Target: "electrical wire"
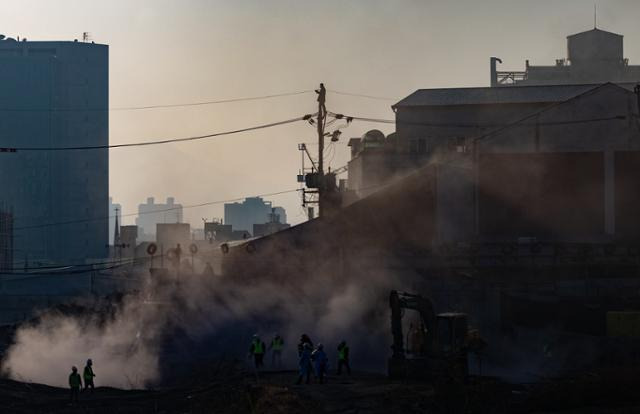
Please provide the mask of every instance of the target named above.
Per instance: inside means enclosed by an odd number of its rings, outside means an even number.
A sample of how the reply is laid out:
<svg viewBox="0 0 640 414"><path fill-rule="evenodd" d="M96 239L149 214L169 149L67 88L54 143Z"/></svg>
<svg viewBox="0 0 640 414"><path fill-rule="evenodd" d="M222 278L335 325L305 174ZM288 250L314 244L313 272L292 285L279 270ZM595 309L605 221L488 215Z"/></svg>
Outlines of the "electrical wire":
<svg viewBox="0 0 640 414"><path fill-rule="evenodd" d="M286 120L228 131L208 134L204 135L151 141L134 143L130 143L107 145L87 146L65 147L16 147L10 149L17 151L62 151L85 150L110 149L116 148L133 147L157 145L180 142L200 140L222 136L257 130L279 126L308 119L313 115L306 115Z"/></svg>
<svg viewBox="0 0 640 414"><path fill-rule="evenodd" d="M385 119L361 117L343 114L337 114L332 112L328 112L329 115L339 119L355 120L365 122L402 125L428 126L431 127L455 127L478 128L503 127L514 125L525 125L533 126L538 125L543 126L577 124L615 120L623 120L627 119L627 115L617 115L608 117L592 118L573 120L559 121L533 122L529 124L521 122L512 123L492 124L453 123L438 123L420 122L402 121Z"/></svg>
<svg viewBox="0 0 640 414"><path fill-rule="evenodd" d="M7 276L23 276L22 278L8 280L11 281L29 279L36 277L59 275L65 275L87 273L110 270L133 264L137 261L141 261L148 258L139 258L135 259L131 259L126 262L118 261L104 262L104 264L108 264L108 266L97 268L92 267L84 269L83 268L91 266L91 264L79 265L73 265L63 266L51 269L47 267L31 268L33 270L44 270L39 272L22 272L23 269L7 269L8 271L3 270L0 275Z"/></svg>
<svg viewBox="0 0 640 414"><path fill-rule="evenodd" d="M176 210L179 209L188 209L212 205L228 203L243 200L248 197L239 197L231 199L213 201L196 204L144 212L123 214L117 217L137 216L144 214L153 214ZM72 220L48 223L37 225L18 227L12 229L15 231L33 229L63 225L108 220L117 216L104 216L102 217L97 217L93 218ZM260 194L252 197L267 197L300 191L302 190L298 188L296 189L285 190L271 193Z"/></svg>
<svg viewBox="0 0 640 414"><path fill-rule="evenodd" d="M23 273L18 273L0 272L0 275L6 276L9 275L18 276L22 276L19 278L8 280L3 281L5 282L9 282L21 280L31 280L35 278L57 276L66 276L96 272L98 271L111 270L128 265L126 264L117 264L112 266L96 269L67 270L63 272L45 272Z"/></svg>
<svg viewBox="0 0 640 414"><path fill-rule="evenodd" d="M312 90L298 91L250 97L245 97L215 100L181 103L153 105L139 106L129 106L106 108L39 108L34 109L12 108L0 108L0 111L9 112L50 112L54 113L61 112L95 112L118 111L132 111L171 108L202 106L238 102L261 100L281 97L301 95L313 92Z"/></svg>
<svg viewBox="0 0 640 414"><path fill-rule="evenodd" d="M50 265L31 267L16 267L9 269L5 269L3 270L15 271L38 270L62 270L73 267L87 267L104 265L108 265L116 263L120 263L124 262L124 264L132 263L139 259L123 259L118 260L111 260L99 262L88 263L78 264L79 263L65 264ZM78 260L85 260L85 258L81 258L83 259ZM33 260L36 262L38 260Z"/></svg>
<svg viewBox="0 0 640 414"><path fill-rule="evenodd" d="M399 100L395 98L376 96L354 93L338 91L329 89L326 91L339 95L357 97L371 99L376 100L393 101L397 101Z"/></svg>

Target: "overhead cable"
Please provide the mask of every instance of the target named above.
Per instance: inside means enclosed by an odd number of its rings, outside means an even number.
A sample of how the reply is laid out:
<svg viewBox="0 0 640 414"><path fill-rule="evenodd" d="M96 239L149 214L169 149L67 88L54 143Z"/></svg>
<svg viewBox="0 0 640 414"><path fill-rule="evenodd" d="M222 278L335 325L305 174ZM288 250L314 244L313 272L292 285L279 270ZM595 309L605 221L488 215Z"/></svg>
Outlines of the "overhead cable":
<svg viewBox="0 0 640 414"><path fill-rule="evenodd" d="M250 97L245 97L215 100L169 104L164 104L140 106L127 106L107 108L4 108L0 107L0 112L50 112L54 113L61 112L94 112L117 111L132 111L169 108L190 107L247 101L251 101L269 99L281 97L300 95L312 92L312 90L304 90L294 92L274 94Z"/></svg>
<svg viewBox="0 0 640 414"><path fill-rule="evenodd" d="M165 139L152 141L106 145L86 146L52 147L17 147L11 148L11 152L20 151L63 151L86 150L111 149L116 148L135 147L157 145L180 142L193 141L240 133L274 127L309 119L312 115L303 116L281 121L249 127L228 131L207 134L203 135L180 138Z"/></svg>
<svg viewBox="0 0 640 414"><path fill-rule="evenodd" d="M526 125L533 126L538 125L542 126L559 125L576 124L598 122L613 120L623 120L627 119L627 115L618 115L606 117L589 118L573 120L536 122L524 123L523 121L514 123L490 124L466 123L442 123L424 122L402 121L387 119L361 117L343 114L328 112L329 115L339 119L355 120L365 122L402 125L409 125L435 127L455 127L478 128L503 127L514 125Z"/></svg>
<svg viewBox="0 0 640 414"><path fill-rule="evenodd" d="M362 94L346 92L339 91L328 89L328 93L329 92L339 95L357 97L370 99L377 100L392 101L396 101L399 99L387 97L377 96Z"/></svg>

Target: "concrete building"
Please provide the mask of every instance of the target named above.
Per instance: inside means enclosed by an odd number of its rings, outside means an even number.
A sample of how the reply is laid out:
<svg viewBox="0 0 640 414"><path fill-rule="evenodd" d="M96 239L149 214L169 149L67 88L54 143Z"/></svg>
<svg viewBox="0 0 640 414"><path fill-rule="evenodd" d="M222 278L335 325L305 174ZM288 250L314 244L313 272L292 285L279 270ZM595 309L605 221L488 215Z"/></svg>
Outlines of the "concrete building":
<svg viewBox="0 0 640 414"><path fill-rule="evenodd" d="M526 61L524 71L497 71L497 63L501 63L500 58L491 58L490 62L491 78L491 86L532 85L585 84L592 84L609 82L620 83L634 83L640 81L640 66L631 66L623 53L623 36L595 28L594 29L568 36L567 41L567 58L556 59L555 65L545 66L535 66Z"/></svg>
<svg viewBox="0 0 640 414"><path fill-rule="evenodd" d="M358 138L353 138L348 142L351 149L351 159L348 165L348 191L343 198L345 205L375 192L383 185L431 162L450 163L462 163L461 168L470 168L470 155L475 149L476 138L507 127L529 116L582 95L602 83L622 81L619 85L630 92L635 86L627 82L640 80L638 69L625 64L622 60L622 37L596 29L569 37L569 51L573 63L548 76L532 67L526 82L499 83L493 87L424 89L418 90L392 106L396 116L396 132L386 137L379 131L373 130ZM570 115L571 120L580 121L580 113ZM622 64L617 72L613 68L619 59ZM494 59L492 66L492 79L496 76ZM604 101L599 104L607 107L610 102Z"/></svg>
<svg viewBox="0 0 640 414"><path fill-rule="evenodd" d="M253 225L269 222L269 216L274 208L280 214L282 223L286 223L286 213L284 208L272 206L271 201L265 201L260 197L250 197L245 199L242 203L228 203L224 205L224 224L231 225L235 231L253 231Z"/></svg>
<svg viewBox="0 0 640 414"><path fill-rule="evenodd" d="M165 204L157 204L153 197L148 197L146 203L138 205L138 212L139 216L136 219L136 224L139 228L138 241L154 241L156 234L156 225L162 223L182 223L183 219L183 212L181 204L176 204L173 197L168 197Z"/></svg>
<svg viewBox="0 0 640 414"><path fill-rule="evenodd" d="M108 95L108 45L72 41L18 41L0 36L0 105L4 110L0 112L0 147L19 147L17 152L3 154L0 164L0 201L13 207L15 226L14 260L25 260L43 262L82 262L86 259L106 257L108 253L108 149L80 151L29 151L28 148L95 146L108 145L109 100Z"/></svg>
<svg viewBox="0 0 640 414"><path fill-rule="evenodd" d="M473 139L498 128L504 127L526 116L542 109L559 103L592 89L593 85L559 85L555 86L529 86L506 88L494 88L488 87L464 88L420 89L393 105L396 116L396 132L386 137L378 130L369 131L360 138L353 138L348 142L351 149L351 159L348 164L348 188L354 192L357 199L377 191L381 185L394 178L403 176L437 158L464 157L472 148Z"/></svg>
<svg viewBox="0 0 640 414"><path fill-rule="evenodd" d="M108 229L109 237L109 244L113 246L114 240L115 229L116 221L116 215L117 217L117 222L121 224L122 222L122 206L119 204L113 202L113 198L109 196L109 206L108 210L109 218L109 231Z"/></svg>
<svg viewBox="0 0 640 414"><path fill-rule="evenodd" d="M206 222L204 225L205 239L211 242L223 242L227 241L232 240L233 227L229 224L224 224L220 221L214 221L210 222Z"/></svg>
<svg viewBox="0 0 640 414"><path fill-rule="evenodd" d="M365 188L355 193L362 198L427 165L434 165L437 184L437 242L444 243L477 240L514 240L523 237L581 242L602 242L626 238L640 233L628 211L632 206L626 200L633 200L631 165L626 163L640 147L637 125L637 95L625 87L609 84L591 85L494 88L490 98L509 96L493 103L469 103L462 105L440 106L428 101L432 91L419 91L397 104L398 132L385 139L382 134L366 133L364 139L350 143L359 147L350 163L350 188ZM484 122L495 122L496 126L485 131L478 125L471 126L484 113ZM431 122L438 112L443 120L451 119L452 125L435 127ZM412 147L416 140L425 140L424 151L406 150ZM471 133L453 122L457 114L460 124L469 125ZM514 97L529 97L533 102L518 102ZM517 121L507 122L517 111L522 111ZM422 126L417 119L427 119ZM417 102L431 105L413 105Z"/></svg>
<svg viewBox="0 0 640 414"><path fill-rule="evenodd" d="M190 225L187 223L158 223L156 232L157 244L164 249L172 248L179 244L180 244L183 251L187 251L188 247L191 242L191 234Z"/></svg>
<svg viewBox="0 0 640 414"><path fill-rule="evenodd" d="M265 223L253 225L253 237L261 237L276 233L290 227L290 225L286 223L281 222L280 215L276 213L276 208L273 208L269 216L269 221Z"/></svg>
<svg viewBox="0 0 640 414"><path fill-rule="evenodd" d="M130 258L135 257L135 253L137 244L138 227L135 225L127 225L125 226L120 226L120 233L121 249L120 253L121 257L126 258Z"/></svg>

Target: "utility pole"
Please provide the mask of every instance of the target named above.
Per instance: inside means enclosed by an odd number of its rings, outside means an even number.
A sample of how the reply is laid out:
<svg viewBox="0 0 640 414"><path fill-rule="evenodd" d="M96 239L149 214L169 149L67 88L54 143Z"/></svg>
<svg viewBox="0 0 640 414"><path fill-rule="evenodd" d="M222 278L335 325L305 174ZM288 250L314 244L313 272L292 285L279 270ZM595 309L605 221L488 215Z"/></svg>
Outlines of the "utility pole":
<svg viewBox="0 0 640 414"><path fill-rule="evenodd" d="M325 183L323 159L324 147L324 128L326 116L326 90L324 84L320 82L320 87L315 91L318 95L317 99L318 105L317 123L318 143L318 195L319 199L318 201L319 217L322 217L324 213L324 202L323 198Z"/></svg>
<svg viewBox="0 0 640 414"><path fill-rule="evenodd" d="M318 109L316 118L314 120L312 115L307 115L303 119L316 126L318 142L318 157L317 164L311 156L304 143L298 145L298 149L302 152L302 168L297 178L298 182L303 183L309 190L302 188L302 204L304 208L309 204L318 204L318 219L327 215L327 207L336 204L336 194L335 175L329 167L329 174L325 175L324 155L325 137L330 136L332 142L337 142L341 133L338 129L331 134L325 132L326 121L327 117L326 100L326 89L323 83L320 83L319 88L315 90L317 94ZM304 165L305 153L312 164L311 172L307 172ZM314 218L314 208L308 208L308 216L310 220ZM317 198L307 199L307 195L317 195ZM352 118L347 117L347 124L351 122Z"/></svg>

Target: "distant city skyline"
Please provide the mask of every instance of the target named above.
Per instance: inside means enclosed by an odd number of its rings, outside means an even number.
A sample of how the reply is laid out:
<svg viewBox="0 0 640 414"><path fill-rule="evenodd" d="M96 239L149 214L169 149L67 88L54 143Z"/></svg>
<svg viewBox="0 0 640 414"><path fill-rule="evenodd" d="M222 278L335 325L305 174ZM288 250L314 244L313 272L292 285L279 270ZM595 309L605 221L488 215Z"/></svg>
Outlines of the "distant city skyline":
<svg viewBox="0 0 640 414"><path fill-rule="evenodd" d="M218 217L201 217L199 221L192 222L184 219L184 206L173 197L167 197L165 202L158 203L155 197L149 195L143 203L138 203L138 214L129 214L123 218L122 213L123 205L114 201L113 197L109 197L109 225L110 237L109 244L113 243L116 210L117 208L118 221L122 227L129 221L133 221L135 226L139 226L138 241L150 241L155 234L155 224L160 223L189 223L193 231L204 230L204 223L218 221L227 224L233 224L234 220L228 216ZM279 222L283 224L287 223L287 210L280 206L272 206L272 202L258 197L248 197L240 202L224 203L226 207L240 206L241 210L245 206L253 205L252 201L259 200L256 211L251 210L246 225L234 226L234 230L244 230L252 233L253 224L263 224L268 222L271 214L276 214ZM262 221L256 217L255 221L251 218L258 215L264 218Z"/></svg>

